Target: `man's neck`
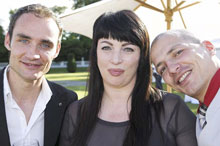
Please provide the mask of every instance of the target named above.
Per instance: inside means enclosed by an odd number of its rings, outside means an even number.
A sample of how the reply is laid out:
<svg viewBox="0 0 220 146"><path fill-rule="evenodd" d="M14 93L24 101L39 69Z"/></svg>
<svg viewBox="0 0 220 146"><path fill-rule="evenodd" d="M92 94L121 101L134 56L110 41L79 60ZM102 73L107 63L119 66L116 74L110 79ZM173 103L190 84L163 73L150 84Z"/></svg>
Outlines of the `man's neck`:
<svg viewBox="0 0 220 146"><path fill-rule="evenodd" d="M214 75L212 77L209 81L207 86L204 91L206 92L204 93L202 93L202 100L199 101L203 103L207 106L209 106L209 105L215 96L218 90L219 90L220 84L220 69L218 68Z"/></svg>
<svg viewBox="0 0 220 146"><path fill-rule="evenodd" d="M22 99L22 100L24 99L33 98L39 95L41 88L43 80L44 77L40 78L41 79L31 81L27 81L23 79L18 75L10 70L9 70L7 74L7 76L9 84L13 97L17 98L17 100Z"/></svg>

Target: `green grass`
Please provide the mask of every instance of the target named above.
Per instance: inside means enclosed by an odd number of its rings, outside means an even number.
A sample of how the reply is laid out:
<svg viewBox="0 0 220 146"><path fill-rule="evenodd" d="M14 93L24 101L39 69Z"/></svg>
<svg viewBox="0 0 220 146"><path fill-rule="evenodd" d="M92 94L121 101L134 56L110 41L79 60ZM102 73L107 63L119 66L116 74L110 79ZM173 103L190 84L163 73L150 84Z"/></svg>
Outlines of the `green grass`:
<svg viewBox="0 0 220 146"><path fill-rule="evenodd" d="M48 73L48 74L61 73L68 73L67 69L65 68L51 68L49 72ZM82 68L77 68L76 72L87 72L88 70L88 68L86 67L80 67Z"/></svg>
<svg viewBox="0 0 220 146"><path fill-rule="evenodd" d="M87 92L85 92L86 88L85 86L68 86L67 88L76 92L78 96L78 99L80 99L86 96L87 94Z"/></svg>
<svg viewBox="0 0 220 146"><path fill-rule="evenodd" d="M197 113L198 105L199 104L192 104L188 102L186 103L187 105L191 110L195 115Z"/></svg>
<svg viewBox="0 0 220 146"><path fill-rule="evenodd" d="M55 81L86 81L88 77L88 72L77 72L75 73L51 73L46 75L46 77L48 80Z"/></svg>

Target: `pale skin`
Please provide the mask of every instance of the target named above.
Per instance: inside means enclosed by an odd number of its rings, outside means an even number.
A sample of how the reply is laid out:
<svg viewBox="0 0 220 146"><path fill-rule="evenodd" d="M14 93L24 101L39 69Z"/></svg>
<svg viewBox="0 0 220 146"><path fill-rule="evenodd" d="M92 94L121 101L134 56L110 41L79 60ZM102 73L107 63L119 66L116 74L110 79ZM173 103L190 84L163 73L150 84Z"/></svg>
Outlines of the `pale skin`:
<svg viewBox="0 0 220 146"><path fill-rule="evenodd" d="M5 46L10 52L9 64L8 79L12 94L12 96L19 106L24 113L27 124L29 121L38 96L41 90L42 82L45 77L44 76L49 70L53 59L56 58L59 53L60 49L60 44L58 41L59 30L57 25L52 18L42 18L36 17L34 14L29 13L25 14L22 14L17 20L13 31L13 35L9 37L9 34L6 34L5 41ZM12 38L10 42L10 37Z"/></svg>
<svg viewBox="0 0 220 146"><path fill-rule="evenodd" d="M140 54L140 48L137 46L127 42L120 42L116 40L110 39L99 39L97 49L97 54L98 66L102 76L103 80L104 88L104 92L102 101L101 106L98 117L104 120L114 122L123 122L129 120L129 115L131 107L131 99L130 95L134 87L136 79L136 73L138 65Z"/></svg>
<svg viewBox="0 0 220 146"><path fill-rule="evenodd" d="M215 56L215 48L210 42L206 41L200 43L196 43L189 39L185 35L184 39L178 36L165 34L158 40L153 45L151 49L151 59L157 70L162 76L165 82L175 89L195 98L202 102L204 101L204 97L207 90L209 84L213 76L220 67L219 59ZM204 42L208 42L209 46L208 44Z"/></svg>

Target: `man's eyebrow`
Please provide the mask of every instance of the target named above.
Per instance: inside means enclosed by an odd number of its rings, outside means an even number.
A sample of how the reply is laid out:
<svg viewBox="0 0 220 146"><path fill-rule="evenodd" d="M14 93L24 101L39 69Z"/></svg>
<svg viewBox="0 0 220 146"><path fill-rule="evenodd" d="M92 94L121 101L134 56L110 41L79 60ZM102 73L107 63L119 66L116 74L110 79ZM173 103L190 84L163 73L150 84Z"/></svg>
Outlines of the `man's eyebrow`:
<svg viewBox="0 0 220 146"><path fill-rule="evenodd" d="M24 34L20 34L22 33L18 34L17 35L17 36L22 38L31 39L31 37Z"/></svg>
<svg viewBox="0 0 220 146"><path fill-rule="evenodd" d="M53 44L53 42L49 40L41 40L41 42L51 44Z"/></svg>
<svg viewBox="0 0 220 146"><path fill-rule="evenodd" d="M179 43L173 46L172 47L167 53L168 56L170 54L180 46L184 44L181 43Z"/></svg>

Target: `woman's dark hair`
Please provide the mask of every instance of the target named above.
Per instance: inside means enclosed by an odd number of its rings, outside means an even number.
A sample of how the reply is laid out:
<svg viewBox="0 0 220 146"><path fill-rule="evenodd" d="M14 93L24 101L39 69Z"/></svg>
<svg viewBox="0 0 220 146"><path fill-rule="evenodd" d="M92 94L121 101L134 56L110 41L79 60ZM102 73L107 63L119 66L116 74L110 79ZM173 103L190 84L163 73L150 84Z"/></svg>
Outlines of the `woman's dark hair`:
<svg viewBox="0 0 220 146"><path fill-rule="evenodd" d="M158 102L160 104L160 97L158 91L151 87L151 76L152 78L151 63L149 53L149 38L148 33L145 26L135 13L129 10L124 10L113 13L105 13L100 16L95 22L93 29L93 42L92 47L90 51L90 72L88 84L88 96L84 100L81 106L78 114L77 127L74 135L74 139L73 146L85 146L88 138L92 131L97 121L98 114L101 106L102 98L104 90L103 81L102 77L99 70L97 63L97 44L99 39L104 38L111 38L120 41L126 41L138 46L139 46L140 50L140 55L139 64L137 70L137 76L135 85L133 90L131 94L131 111L129 117L130 126L129 127L126 136L124 140L124 146L146 146L148 142L151 132L152 123L152 119L151 106Z"/></svg>

